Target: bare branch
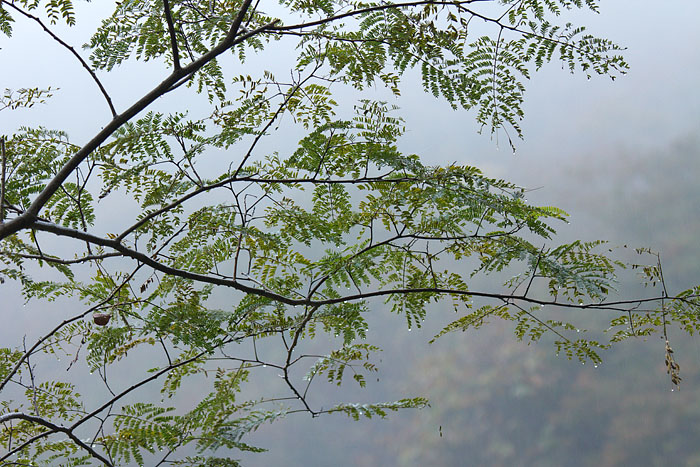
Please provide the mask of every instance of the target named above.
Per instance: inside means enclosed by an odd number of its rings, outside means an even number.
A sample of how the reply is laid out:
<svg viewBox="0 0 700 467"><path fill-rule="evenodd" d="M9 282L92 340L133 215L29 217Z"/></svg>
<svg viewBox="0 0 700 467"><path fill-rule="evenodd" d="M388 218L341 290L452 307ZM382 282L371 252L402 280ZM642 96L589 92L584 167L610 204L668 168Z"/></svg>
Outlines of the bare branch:
<svg viewBox="0 0 700 467"><path fill-rule="evenodd" d="M342 19L356 16L371 12L394 9L398 9L415 6L428 5L438 5L451 6L467 4L478 2L489 2L493 0L477 0L455 1L446 1L420 0L418 1L394 3L386 3L369 7L354 9L350 11L332 16L309 22L290 25L281 26L273 28L273 31L288 31L302 29L310 27L322 25Z"/></svg>
<svg viewBox="0 0 700 467"><path fill-rule="evenodd" d="M12 1L11 3L6 0L0 0L1 3L9 6L22 15L29 19L33 20L38 23L47 34L54 40L69 51L81 64L87 71L98 86L106 101L113 117L118 116L110 97L103 85L95 73L75 49L60 38L54 33L37 17L19 8Z"/></svg>
<svg viewBox="0 0 700 467"><path fill-rule="evenodd" d="M302 403L307 411L313 416L319 414L313 410L308 404L305 398L292 383L289 377L289 369L293 363L291 360L294 350L298 344L299 339L305 328L319 307L318 306L314 306L307 310L307 311L294 333L293 340L287 351L287 355L283 371L284 372L283 376L287 385Z"/></svg>
<svg viewBox="0 0 700 467"><path fill-rule="evenodd" d="M177 40L172 14L168 0L163 0L164 8L164 12L166 19L167 24L170 37L173 56L173 61L174 69L178 70L181 68L178 49Z"/></svg>
<svg viewBox="0 0 700 467"><path fill-rule="evenodd" d="M6 157L5 140L4 136L0 138L0 155L1 159L0 192L0 224L4 221L5 213L6 175Z"/></svg>

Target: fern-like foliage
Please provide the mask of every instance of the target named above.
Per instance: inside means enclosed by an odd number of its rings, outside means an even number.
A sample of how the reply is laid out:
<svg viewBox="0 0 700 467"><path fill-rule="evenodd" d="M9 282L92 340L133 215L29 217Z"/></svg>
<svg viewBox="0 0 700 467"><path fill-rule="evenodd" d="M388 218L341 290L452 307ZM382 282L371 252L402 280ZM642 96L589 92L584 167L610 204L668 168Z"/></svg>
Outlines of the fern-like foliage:
<svg viewBox="0 0 700 467"><path fill-rule="evenodd" d="M0 225L0 282L15 280L25 300L65 312L44 336L0 346L0 462L34 465L238 465L237 452L265 450L247 443L251 432L294 413L343 413L354 419L386 416L390 411L428 406L421 396L374 404L340 403L325 409L313 402L314 385L320 380L339 386L351 379L362 388L371 383L381 345L369 342L369 311L391 310L411 329L420 325L446 301L459 313L437 336L477 328L496 318L510 322L516 338L534 342L551 335L559 353L598 364L601 350L626 338L663 331L672 324L691 334L698 330L698 288L673 296L666 291L660 261L650 250L640 250L653 264L632 265L650 287L664 286L663 295L633 302L610 302L609 295L624 264L611 258L604 242L556 244L556 228L568 215L557 207L528 205L520 187L459 163L433 167L399 148L405 128L398 107L365 96L347 105L338 98L341 85L359 93L378 84L399 95L404 74L418 73L424 90L458 108L473 110L479 127L519 134L527 79L546 63L558 59L568 70L614 77L627 69L616 44L586 34L584 28L559 23L558 16L570 8L598 9L597 0L518 0L483 6L481 1L353 2L342 0L284 0L273 14L252 1L123 0L86 43L92 66L79 60L113 105L94 72L115 73L126 60L158 61L167 69L164 81L81 146L61 130L22 127L2 138L2 221ZM0 0L0 31L9 36L16 16L73 24L76 16L70 0ZM212 112L196 116L185 108L169 113L148 106L185 83L204 96ZM297 51L287 62L292 72L281 78L271 71L249 67L248 55L276 47L278 39ZM558 315L555 307L612 312L608 341L582 334L577 313ZM15 111L46 101L54 89L27 88L2 94L0 111ZM276 129L293 125L299 136L295 145L274 140ZM674 385L680 383L680 369L667 342L666 365ZM323 332L332 342L331 350L315 351L315 338ZM492 289L472 290L475 276L489 276ZM58 362L71 372L37 371Z"/></svg>

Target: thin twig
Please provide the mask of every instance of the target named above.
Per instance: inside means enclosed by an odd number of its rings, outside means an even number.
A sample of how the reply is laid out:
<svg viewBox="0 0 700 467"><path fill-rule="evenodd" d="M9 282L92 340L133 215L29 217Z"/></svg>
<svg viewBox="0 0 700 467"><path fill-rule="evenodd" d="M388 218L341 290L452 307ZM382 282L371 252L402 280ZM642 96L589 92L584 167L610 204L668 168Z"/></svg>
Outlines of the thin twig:
<svg viewBox="0 0 700 467"><path fill-rule="evenodd" d="M12 1L11 3L6 0L0 0L0 3L4 3L12 8L22 15L29 19L33 20L38 23L49 36L69 51L70 51L87 71L98 86L106 101L113 117L117 117L117 113L113 105L111 98L95 73L85 61L77 52L74 48L61 39L54 33L37 17L19 8Z"/></svg>
<svg viewBox="0 0 700 467"><path fill-rule="evenodd" d="M297 328L294 334L293 340L287 351L287 358L283 370L284 374L283 377L287 385L302 403L307 411L314 417L317 416L317 412L310 407L304 397L292 383L289 377L289 368L291 365L291 359L300 337L306 326L312 318L315 312L318 308L318 305L309 309Z"/></svg>
<svg viewBox="0 0 700 467"><path fill-rule="evenodd" d="M542 256L545 246L544 244L542 248L543 249L541 249L537 258L537 261L534 268L533 267L532 275L530 278L529 282L523 295L527 297L530 287L536 276L537 272Z"/></svg>
<svg viewBox="0 0 700 467"><path fill-rule="evenodd" d="M177 70L181 69L177 40L174 24L170 7L169 0L163 0L165 18L167 23L169 32L173 56L173 61L174 69Z"/></svg>
<svg viewBox="0 0 700 467"><path fill-rule="evenodd" d="M106 258L122 256L120 253L114 252L95 255L89 255L73 259L64 259L59 257L43 255L27 254L8 251L0 251L0 255L4 255L10 257L17 257L25 259L30 259L65 265L84 263L84 262L101 260Z"/></svg>
<svg viewBox="0 0 700 467"><path fill-rule="evenodd" d="M6 157L5 142L5 138L3 135L0 139L0 151L1 163L0 196L0 223L4 222L5 211L6 177Z"/></svg>

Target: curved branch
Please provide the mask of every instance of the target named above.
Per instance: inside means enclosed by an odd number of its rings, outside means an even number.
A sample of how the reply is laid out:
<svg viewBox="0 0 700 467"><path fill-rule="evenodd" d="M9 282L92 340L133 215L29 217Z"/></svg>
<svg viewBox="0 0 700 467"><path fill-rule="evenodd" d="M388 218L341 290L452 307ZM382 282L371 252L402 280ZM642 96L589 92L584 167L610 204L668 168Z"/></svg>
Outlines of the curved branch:
<svg viewBox="0 0 700 467"><path fill-rule="evenodd" d="M117 114L112 102L111 98L101 82L94 72L85 61L77 52L74 48L61 39L54 33L37 17L21 9L14 4L14 2L11 3L6 0L0 0L0 3L2 3L9 6L22 15L29 19L33 20L38 23L47 34L54 40L69 51L81 64L87 71L95 82L96 83L108 104L112 116L116 118Z"/></svg>
<svg viewBox="0 0 700 467"><path fill-rule="evenodd" d="M479 2L491 2L494 0L473 0L451 1L417 0L419 1L392 3L387 3L364 8L357 9L306 23L299 23L292 25L275 27L272 31L286 31L322 25L342 19L349 18L371 12L392 9L398 9L424 5L457 6Z"/></svg>
<svg viewBox="0 0 700 467"><path fill-rule="evenodd" d="M349 18L372 12L393 9L398 9L426 5L432 5L448 7L457 7L460 11L489 23L499 26L501 30L505 29L525 36L539 39L564 47L574 50L581 53L586 53L583 49L570 42L560 40L543 35L533 31L526 31L514 26L502 23L503 14L498 18L493 18L464 7L464 5L483 2L491 2L494 0L473 0L453 1L419 0L419 1L395 3L388 3L354 10L313 21L288 25L278 26L271 29L278 32L301 30L315 26L319 26L337 21L345 18Z"/></svg>
<svg viewBox="0 0 700 467"><path fill-rule="evenodd" d="M42 221L36 221L32 226L35 230L50 232L60 236L68 237L111 248L154 269L166 274L192 280L199 282L228 287L247 293L271 299L287 305L296 305L317 307L392 295L432 293L432 294L470 296L502 300L512 300L540 305L579 309L589 309L627 312L625 305L639 305L658 301L664 298L669 299L675 298L666 296L627 300L582 304L553 300L543 300L525 296L508 293L484 292L436 287L414 288L395 288L317 300L311 298L295 299L264 289L252 287L242 284L234 279L221 278L183 270L166 265L143 253L130 249L116 240L106 239L81 231L68 228ZM700 294L683 297L686 298L699 298Z"/></svg>
<svg viewBox="0 0 700 467"><path fill-rule="evenodd" d="M73 428L67 428L53 423L43 418L36 416L19 412L13 412L4 415L0 415L0 423L18 419L27 421L41 425L52 430L46 434L55 433L63 433L69 437L74 443L84 449L93 457L99 460L106 466L112 467L113 465L110 461L96 451L90 446L85 443L73 433Z"/></svg>
<svg viewBox="0 0 700 467"><path fill-rule="evenodd" d="M125 111L115 117L92 139L72 156L71 158L37 196L25 212L12 220L0 225L0 239L3 239L19 231L27 228L36 222L39 212L72 172L95 150L120 127L163 95L179 82L190 77L208 63L231 47L244 41L253 36L262 32L276 24L278 19L252 31L239 35L239 28L252 0L245 0L228 33L220 43L198 59L184 67L174 71L163 81Z"/></svg>
<svg viewBox="0 0 700 467"><path fill-rule="evenodd" d="M301 321L294 334L293 340L287 351L287 355L283 371L284 373L283 378L285 382L295 395L302 403L307 411L313 416L317 416L318 412L314 411L308 404L305 397L297 389L292 383L289 377L289 369L293 363L291 360L294 350L298 344L300 336L303 333L306 326L312 318L315 312L318 310L319 306L314 306L307 310L306 314Z"/></svg>
<svg viewBox="0 0 700 467"><path fill-rule="evenodd" d="M254 175L249 176L237 177L234 175L221 181L200 187L193 191L184 195L159 209L146 215L119 235L116 240L121 241L131 233L145 224L152 219L180 205L198 195L219 188L221 188L234 182L256 183L263 184L276 184L280 183L297 184L302 184L306 183L319 185L328 184L346 184L353 185L365 183L393 183L416 182L423 181L423 179L414 177L388 178L384 176L372 177L364 177L356 179L342 179L332 180L328 179L298 178L279 179L271 178L267 179L263 178L259 178Z"/></svg>
<svg viewBox="0 0 700 467"><path fill-rule="evenodd" d="M247 286L231 279L218 278L183 270L168 266L143 253L130 249L117 240L107 239L85 232L42 221L35 221L31 228L41 231L50 232L60 236L68 237L113 249L119 252L124 256L135 260L163 273L170 275L205 283L233 288L243 292L265 297L277 301L290 305L304 305L307 301L299 299L293 299L265 290Z"/></svg>

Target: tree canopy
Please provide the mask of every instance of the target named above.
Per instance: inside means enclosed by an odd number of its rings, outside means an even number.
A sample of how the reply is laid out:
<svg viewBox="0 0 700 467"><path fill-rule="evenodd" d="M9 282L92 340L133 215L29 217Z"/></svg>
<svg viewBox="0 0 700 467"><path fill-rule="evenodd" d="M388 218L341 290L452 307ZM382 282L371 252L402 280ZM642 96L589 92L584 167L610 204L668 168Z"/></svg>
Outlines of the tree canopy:
<svg viewBox="0 0 700 467"><path fill-rule="evenodd" d="M546 334L554 337L557 353L599 364L599 350L628 338L663 333L667 370L675 386L681 377L666 330L672 324L691 334L698 328L698 289L667 291L659 255L647 248L635 249L641 260L627 265L602 241L557 244L554 227L568 215L557 207L529 205L523 188L460 163L431 167L419 156L398 150L404 127L400 109L375 96L377 87L399 96L411 74L419 75L424 91L476 116L476 129L505 136L512 146L520 135L526 80L546 63L557 60L569 71L614 78L628 69L619 46L562 20L572 8L598 11L597 0L546 0L369 2L337 0L263 2L218 0L123 0L103 19L81 53L54 32L59 21L71 26L81 19L70 0L0 0L0 31L10 39L17 20L63 46L66 61L89 74L111 116L87 143L74 144L65 128L25 127L1 136L0 287L17 284L24 298L57 310L55 322L42 337L2 344L0 370L1 461L19 464L112 465L236 465L234 450L261 451L245 441L260 425L299 412L311 414L342 413L356 419L428 404L422 397L324 407L314 403L312 381L323 379L339 385L349 379L362 388L375 371L378 347L365 342L370 312L387 309L402 316L408 328L420 326L438 302L451 301L458 317L437 335L475 328L496 317L513 323L517 339L536 341ZM119 104L102 80L128 61L157 61L165 77L134 102ZM31 87L4 91L0 106L5 113L50 102L58 89ZM620 269L637 270L654 293L628 301L609 298ZM206 116L187 109L164 110L157 104L165 94L183 93L189 86L209 108ZM591 310L608 315L607 334L588 337L576 321ZM246 394L249 380L268 376L274 368L270 393ZM492 276L493 289L476 291L469 286L475 276ZM69 372L55 373L50 365L64 356ZM334 347L310 350L323 333ZM262 67L253 57L271 52L274 62ZM286 144L289 128L301 136L295 145ZM17 311L3 309L5 320ZM103 206L120 206L117 214Z"/></svg>

